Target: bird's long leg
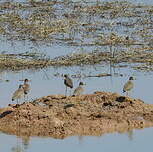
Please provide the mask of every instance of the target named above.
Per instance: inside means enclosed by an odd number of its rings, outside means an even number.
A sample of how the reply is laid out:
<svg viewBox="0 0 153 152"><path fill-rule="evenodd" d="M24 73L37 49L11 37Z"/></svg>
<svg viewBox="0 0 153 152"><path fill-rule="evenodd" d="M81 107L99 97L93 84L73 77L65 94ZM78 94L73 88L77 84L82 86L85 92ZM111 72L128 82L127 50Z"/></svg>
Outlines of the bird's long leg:
<svg viewBox="0 0 153 152"><path fill-rule="evenodd" d="M21 98L20 97L18 104L22 102Z"/></svg>
<svg viewBox="0 0 153 152"><path fill-rule="evenodd" d="M131 91L129 91L129 95L131 98Z"/></svg>
<svg viewBox="0 0 153 152"><path fill-rule="evenodd" d="M24 93L24 102L26 99L26 95Z"/></svg>
<svg viewBox="0 0 153 152"><path fill-rule="evenodd" d="M67 95L67 87L66 85L65 96Z"/></svg>
<svg viewBox="0 0 153 152"><path fill-rule="evenodd" d="M132 91L131 92L130 90L129 95L131 98Z"/></svg>
<svg viewBox="0 0 153 152"><path fill-rule="evenodd" d="M28 101L28 94L25 94L24 97L24 101Z"/></svg>
<svg viewBox="0 0 153 152"><path fill-rule="evenodd" d="M70 97L71 95L71 88L70 90Z"/></svg>
<svg viewBox="0 0 153 152"><path fill-rule="evenodd" d="M27 93L27 102L29 99L29 97Z"/></svg>
<svg viewBox="0 0 153 152"><path fill-rule="evenodd" d="M135 89L131 90L131 94L133 95L134 94L134 90Z"/></svg>

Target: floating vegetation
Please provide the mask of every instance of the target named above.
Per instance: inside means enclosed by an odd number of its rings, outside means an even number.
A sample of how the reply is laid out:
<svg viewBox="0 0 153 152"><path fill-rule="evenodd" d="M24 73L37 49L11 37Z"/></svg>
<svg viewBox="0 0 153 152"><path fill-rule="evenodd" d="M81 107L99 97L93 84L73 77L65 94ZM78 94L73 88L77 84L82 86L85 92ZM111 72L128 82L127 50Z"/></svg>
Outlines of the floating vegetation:
<svg viewBox="0 0 153 152"><path fill-rule="evenodd" d="M117 65L121 63L128 63L126 64L133 63L140 63L139 65L135 66L130 66L133 68L139 70L152 71L153 69L153 52L151 51L145 51L138 50L134 51L119 51L114 53L114 56L112 56L111 52L91 51L93 52L83 53L77 53L69 54L65 56L60 56L52 59L47 57L46 55L37 53L38 52L29 52L17 54L0 54L0 68L3 69L17 70L26 69L30 69L45 68L49 66L59 67L66 66L80 66L87 65L104 64L102 63L108 64L112 63ZM96 77L101 77L101 75L97 75Z"/></svg>
<svg viewBox="0 0 153 152"><path fill-rule="evenodd" d="M79 38L81 45L90 43L96 45L107 45L125 43L131 42L127 44L133 45L133 41L134 42L139 45L140 41L138 40L143 40L143 35L140 35L140 31L145 31L147 29L148 35L152 35L152 24L153 6L143 6L133 4L125 1L105 2L94 3L82 2L62 2L58 1L46 2L36 2L32 1L28 3L14 2L5 2L1 3L0 8L1 11L0 16L0 34L6 35L7 37L11 37L11 39L25 40L25 39L38 41L39 40L45 41L46 40L55 41L55 39L60 41L62 39L66 41L66 43L69 38L69 43L73 44L75 41L75 44ZM94 39L90 42L86 43L90 38Z"/></svg>
<svg viewBox="0 0 153 152"><path fill-rule="evenodd" d="M149 5L134 4L126 1L100 2L94 3L83 1L76 2L68 1L54 1L34 2L33 0L25 3L21 2L0 2L0 36L4 37L8 40L13 41L13 40L22 41L27 40L39 44L40 41L44 44L61 43L65 45L76 46L81 48L86 47L91 50L90 47L96 47L96 51L89 51L85 52L69 54L66 56L62 56L52 59L49 57L35 58L35 54L31 59L29 55L24 58L18 55L16 56L10 55L0 55L0 62L1 68L21 69L26 68L40 68L50 66L64 66L83 65L109 63L117 64L122 62L131 63L144 63L144 66L132 67L136 69L152 69L153 57L152 53L153 49L153 6Z"/></svg>
<svg viewBox="0 0 153 152"><path fill-rule="evenodd" d="M110 63L110 62L115 64L122 63L149 63L150 66L153 65L153 52L137 50L138 51L119 51L114 53L116 54L112 57L110 52L106 52L94 51L90 53L79 53L81 54L74 53L70 55L65 56L61 56L56 58L52 60L54 65L60 66L64 66L81 65L89 65L100 64L104 62L105 63Z"/></svg>
<svg viewBox="0 0 153 152"><path fill-rule="evenodd" d="M54 59L53 60L56 65L61 66L67 66L78 65L82 65L97 64L103 61L107 61L109 59L110 55L110 53L104 52L93 52L89 53L75 53L65 56L61 56Z"/></svg>
<svg viewBox="0 0 153 152"><path fill-rule="evenodd" d="M49 59L42 54L31 52L25 52L27 53L13 54L0 54L0 68L4 70L6 69L11 70L15 70L30 69L34 69L46 67L48 63Z"/></svg>

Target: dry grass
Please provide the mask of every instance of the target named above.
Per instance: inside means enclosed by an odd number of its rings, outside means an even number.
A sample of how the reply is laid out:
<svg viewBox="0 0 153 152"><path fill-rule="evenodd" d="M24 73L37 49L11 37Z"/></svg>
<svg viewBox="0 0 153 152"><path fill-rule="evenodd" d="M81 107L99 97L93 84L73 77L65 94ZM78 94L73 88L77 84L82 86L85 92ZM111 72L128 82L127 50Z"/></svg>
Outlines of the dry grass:
<svg viewBox="0 0 153 152"><path fill-rule="evenodd" d="M42 41L46 43L62 42L62 44L85 47L83 46L95 46L100 47L99 51L88 53L83 52L60 57L53 59L44 58L38 59L12 58L8 57L0 58L0 64L2 68L16 69L33 68L40 68L48 66L64 66L94 64L113 62L114 63L119 63L123 62L130 63L145 63L144 67L149 67L150 71L153 62L152 55L152 50L153 37L152 32L153 26L153 22L152 18L153 14L153 6L142 5L138 5L124 1L123 1L92 3L84 2L65 2L54 1L50 2L37 2L17 3L13 2L1 3L0 8L1 11L0 16L0 35L8 38L11 40L29 40L33 42ZM142 64L141 67L133 67L137 69L142 69Z"/></svg>
<svg viewBox="0 0 153 152"><path fill-rule="evenodd" d="M90 37L94 40L89 43L96 45L119 45L120 43L124 44L130 41L125 40L125 36L121 35L120 32L114 33L114 28L123 28L134 37L142 38L142 35L138 35L140 29L143 31L147 29L152 23L151 16L152 18L153 6L136 5L125 1L108 2L104 2L97 4L99 5L80 2L76 3L70 2L68 3L55 1L57 2L41 2L37 3L33 2L25 3L12 3L14 2L1 3L0 9L3 13L0 14L0 33L7 36L11 36L12 39L20 39L43 40L47 40L54 41L59 35L59 37L63 36L62 40L68 40L69 38L69 43L74 44L74 40L76 44L77 39L82 39L82 44L90 45L84 42ZM133 45L133 42L131 38L129 45ZM135 39L135 43L139 43L139 41ZM152 35L152 32L148 30L149 34ZM137 25L138 29L134 29ZM67 9L69 11L63 11Z"/></svg>
<svg viewBox="0 0 153 152"><path fill-rule="evenodd" d="M116 64L125 63L129 64L130 63L140 63L140 65L134 66L133 67L134 69L141 70L149 70L149 71L153 69L153 52L140 50L136 50L134 51L121 51L113 52L113 57L111 52L105 52L95 51L88 53L74 53L66 56L62 56L51 59L43 55L42 56L34 53L20 54L1 54L0 57L0 65L1 69L19 70L24 69L33 69L44 68L50 66L58 67L65 66L73 66L92 65L105 63L109 64L112 63Z"/></svg>

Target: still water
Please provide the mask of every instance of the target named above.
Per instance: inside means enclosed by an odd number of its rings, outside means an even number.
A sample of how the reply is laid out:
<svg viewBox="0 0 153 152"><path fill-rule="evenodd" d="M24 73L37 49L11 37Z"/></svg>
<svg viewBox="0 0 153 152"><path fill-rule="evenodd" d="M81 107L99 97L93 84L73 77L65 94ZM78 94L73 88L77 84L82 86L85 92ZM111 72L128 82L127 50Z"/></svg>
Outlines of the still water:
<svg viewBox="0 0 153 152"><path fill-rule="evenodd" d="M144 152L146 147L151 150L152 134L153 128L148 128L143 130L136 130L125 133L119 133L107 134L97 137L69 137L65 139L59 139L31 137L22 137L22 138L10 135L0 134L0 148L2 152L39 152L46 151L44 152L57 151L61 151L65 152L70 151L78 152L82 151L86 151L90 152L95 151L116 151L121 152L123 151L128 152L135 151ZM68 73L72 75L80 73L81 75L89 73L90 75L94 75L100 72L104 72L108 73L110 69L109 66L103 67L100 66L96 69L93 67L80 69L79 67L68 68L62 69L55 69L51 68L39 71L24 71L17 73L6 72L1 75L2 80L9 80L9 82L2 81L0 89L1 94L0 99L1 103L1 107L3 107L10 103L12 103L11 98L12 93L17 87L22 82L18 80L25 78L29 78L31 81L31 92L28 99L34 99L43 96L51 94L64 94L65 89L62 77L55 77L54 74L61 73ZM153 85L149 82L153 82L152 72L146 74L129 69L119 68L121 69L114 69L114 72L123 74L123 78L117 75L111 77L107 77L95 78L96 77L84 78L78 79L73 77L74 85L77 86L80 80L86 83L85 89L85 93L92 93L97 90L102 91L107 91L121 93L122 95L122 89L125 82L131 75L136 78L135 82L135 88L131 93L131 97L143 99L147 103L153 103L153 93L152 95Z"/></svg>
<svg viewBox="0 0 153 152"><path fill-rule="evenodd" d="M30 79L31 91L28 99L32 100L46 95L55 94L64 94L65 88L63 82L63 78L59 75L67 73L72 76L75 75L81 75L81 78L73 78L74 85L76 88L78 84L81 80L86 83L85 90L86 95L95 91L103 91L116 92L122 95L122 90L124 83L128 80L129 76L134 76L136 79L134 83L135 85L133 90L130 95L131 97L136 98L142 99L146 103L153 104L153 92L152 94L153 86L152 84L153 80L153 73L144 73L133 70L129 68L112 68L108 65L104 66L100 65L93 66L79 67L61 68L49 68L36 71L29 70L17 72L12 72L4 71L0 72L0 107L4 107L11 103L12 103L11 98L12 94L17 88L20 83L24 83L19 80L26 78ZM107 134L97 137L69 137L62 140L49 138L27 137L18 137L1 133L0 136L0 152L41 152L60 151L67 152L71 151L76 152L83 152L87 151L90 152L97 151L138 152L151 151L152 147L152 142L153 138L152 131L153 133L153 128L146 128L148 129L130 131L126 133L119 133ZM43 45L33 46L30 42L26 41L22 42L11 42L1 39L0 44L0 52L8 50L7 54L13 51L15 53L26 52L27 46L32 50L36 48L45 54L49 55L53 58L60 55L64 55L70 53L76 52L81 49L76 47L71 47L64 45L49 45L44 47ZM109 73L112 72L113 77L103 77L99 78L93 77L85 77L85 75L94 75L102 73ZM140 3L147 4L153 4L153 0L130 0L130 2ZM119 74L123 74L122 78ZM22 1L26 0L19 0Z"/></svg>
<svg viewBox="0 0 153 152"><path fill-rule="evenodd" d="M1 137L0 148L2 152L41 152L43 151L48 152L55 151L60 152L58 151L67 152L72 152L70 151L77 152L83 152L87 151L90 152L97 151L120 152L124 151L125 152L138 152L151 151L152 147L152 135L151 133L153 130L152 128L147 128L149 129L137 130L131 131L123 134L119 133L107 134L97 137L92 137L88 136L84 137L69 137L63 140L56 139L44 138L33 137L22 139L24 138L17 138L14 136L10 136L5 134L1 134L0 137Z"/></svg>
<svg viewBox="0 0 153 152"><path fill-rule="evenodd" d="M82 81L86 84L85 87L85 94L95 93L93 92L98 91L116 92L123 95L122 91L124 83L127 81L130 76L132 76L136 78L137 79L133 81L135 85L133 90L130 94L130 96L134 98L138 98L143 100L147 103L153 104L153 93L152 95L153 85L149 82L153 82L153 80L152 73L148 73L146 74L126 68L117 68L113 69L113 73L111 74L114 76L102 77L85 77L88 76L94 76L101 73L110 73L110 67L108 66L102 67L104 66L99 65L95 66L97 67L87 66L80 68L80 67L58 68L59 69L52 68L44 69L37 71L28 71L30 70L13 73L15 72L2 72L0 75L1 82L1 86L0 90L1 94L0 99L1 103L1 107L7 106L10 102L12 104L11 97L14 91L18 88L19 84L23 84L23 79L27 78L31 80L30 84L31 86L31 90L29 96L29 100L31 100L44 96L54 94L64 94L65 92L65 86L64 86L62 74L68 74L73 77L72 78L74 83L74 88L78 86L79 82ZM74 77L77 76L82 76L78 78ZM122 74L123 76L119 76L119 74ZM9 79L9 82L5 81Z"/></svg>

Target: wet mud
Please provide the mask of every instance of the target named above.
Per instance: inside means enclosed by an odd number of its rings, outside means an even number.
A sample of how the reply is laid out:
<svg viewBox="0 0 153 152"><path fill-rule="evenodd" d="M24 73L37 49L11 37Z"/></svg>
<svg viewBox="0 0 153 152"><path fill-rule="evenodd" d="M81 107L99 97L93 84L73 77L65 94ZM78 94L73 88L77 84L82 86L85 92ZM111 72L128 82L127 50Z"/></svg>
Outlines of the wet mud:
<svg viewBox="0 0 153 152"><path fill-rule="evenodd" d="M153 126L153 105L144 103L141 99L133 99L129 97L123 96L116 93L100 92L96 92L93 94L83 95L75 97L66 97L63 95L52 95L46 96L31 102L26 102L18 105L14 104L11 104L4 108L0 108L0 131L4 132L8 134L13 134L19 136L44 136L56 138L64 138L68 136L72 136L77 135L82 136L86 135L99 136L105 133L118 132L125 132L134 129L139 129Z"/></svg>

